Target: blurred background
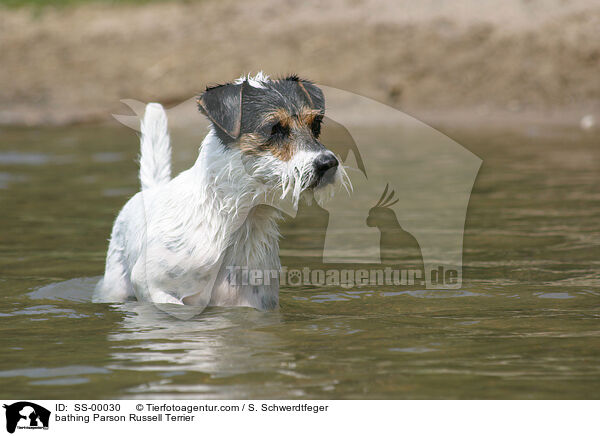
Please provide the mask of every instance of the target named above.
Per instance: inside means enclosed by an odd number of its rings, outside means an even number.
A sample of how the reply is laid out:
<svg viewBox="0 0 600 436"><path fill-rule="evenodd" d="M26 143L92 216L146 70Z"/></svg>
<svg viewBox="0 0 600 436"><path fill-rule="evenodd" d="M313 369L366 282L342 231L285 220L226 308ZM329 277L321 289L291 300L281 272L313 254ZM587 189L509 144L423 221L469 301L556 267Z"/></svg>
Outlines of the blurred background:
<svg viewBox="0 0 600 436"><path fill-rule="evenodd" d="M596 0L361 0L236 2L232 0L168 1L0 0L0 349L0 393L12 398L509 398L600 398L600 129L600 3ZM103 269L114 216L138 189L138 134L110 116L119 113L124 124L136 129L145 102L158 101L167 107L173 145L173 175L193 164L207 125L190 99L206 86L262 70L274 76L296 73L320 84L372 98L425 122L431 129L411 118L417 129L402 128L377 112L329 102L329 115L343 127L335 136L336 123L326 119L322 139L326 145L355 143L381 182L372 201L359 204L372 210L363 227L380 233L380 253L397 254L397 242L406 240L403 219L434 227L429 235L448 234L447 215L422 220L416 207L425 197L417 179L440 175L455 162L430 148L453 140L483 161L468 201L462 251L463 283L459 290L436 290L413 287L281 286L279 311L265 313L246 308L211 308L189 321L179 321L149 304L91 304L90 295ZM299 219L282 222L281 258L287 262L319 268L330 214L314 204L300 206ZM392 189L405 200L384 213L375 205L388 180L404 180ZM402 264L421 269L422 248L403 252ZM455 207L454 196L441 196L438 206ZM439 192L453 191L446 177Z"/></svg>
<svg viewBox="0 0 600 436"><path fill-rule="evenodd" d="M489 0L425 1L391 0L274 1L238 2L231 0L172 1L2 0L0 4L0 84L0 124L61 124L109 119L123 98L176 103L191 97L206 85L226 81L247 72L263 70L274 75L293 72L317 82L374 98L430 123L471 125L475 119L488 124L543 122L589 126L597 121L600 104L600 4L594 0Z"/></svg>

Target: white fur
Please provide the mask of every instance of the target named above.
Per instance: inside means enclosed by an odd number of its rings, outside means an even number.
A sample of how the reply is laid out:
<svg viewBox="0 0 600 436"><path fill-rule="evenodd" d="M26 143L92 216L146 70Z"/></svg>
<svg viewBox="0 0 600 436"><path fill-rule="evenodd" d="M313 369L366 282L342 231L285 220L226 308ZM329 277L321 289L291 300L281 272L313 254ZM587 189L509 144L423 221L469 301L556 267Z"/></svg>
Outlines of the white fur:
<svg viewBox="0 0 600 436"><path fill-rule="evenodd" d="M160 104L151 103L146 106L145 114L141 129L142 133L141 142L140 171L140 179L142 190L149 189L169 182L171 178L171 167L170 163L171 157L170 139L168 134L166 113Z"/></svg>
<svg viewBox="0 0 600 436"><path fill-rule="evenodd" d="M269 76L264 73L263 71L259 71L254 77L249 74L246 76L242 76L234 81L235 84L240 84L246 81L252 86L256 88L264 88L263 83L269 80Z"/></svg>
<svg viewBox="0 0 600 436"><path fill-rule="evenodd" d="M93 301L119 302L134 298L159 303L230 306L247 306L263 309L272 309L278 306L279 284L277 278L260 286L230 284L227 266L237 266L263 270L280 270L277 220L280 216L278 202L291 195L295 206L308 181L317 152L299 152L287 163L270 156L248 159L238 149L224 146L212 130L201 144L199 155L193 167L170 180L170 152L165 113L160 105L149 104L142 125L140 172L142 191L133 196L122 209L114 223L107 256L105 275L96 288ZM317 201L322 197L320 190L329 196L333 188L315 190ZM341 164L335 180L344 182Z"/></svg>

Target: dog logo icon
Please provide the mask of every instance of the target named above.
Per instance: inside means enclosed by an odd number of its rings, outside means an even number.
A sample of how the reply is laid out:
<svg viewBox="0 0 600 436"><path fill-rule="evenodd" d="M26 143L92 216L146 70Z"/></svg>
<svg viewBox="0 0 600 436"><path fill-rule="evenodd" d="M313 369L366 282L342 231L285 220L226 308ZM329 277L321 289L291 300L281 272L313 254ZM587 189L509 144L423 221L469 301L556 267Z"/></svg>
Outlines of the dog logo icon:
<svg viewBox="0 0 600 436"><path fill-rule="evenodd" d="M22 429L48 429L51 412L43 407L31 402L21 401L23 402L17 402L10 405L2 405L6 410L6 428L9 433L14 433L17 428Z"/></svg>

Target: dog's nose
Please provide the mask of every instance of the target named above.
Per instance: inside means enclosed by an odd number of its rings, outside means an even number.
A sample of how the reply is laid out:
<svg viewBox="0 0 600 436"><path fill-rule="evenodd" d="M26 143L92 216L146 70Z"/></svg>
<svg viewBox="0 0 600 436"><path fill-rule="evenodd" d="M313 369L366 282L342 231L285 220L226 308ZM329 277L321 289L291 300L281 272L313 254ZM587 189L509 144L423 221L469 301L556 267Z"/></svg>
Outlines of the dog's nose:
<svg viewBox="0 0 600 436"><path fill-rule="evenodd" d="M322 153L315 159L314 164L316 172L318 177L322 177L327 171L338 166L339 164L338 159L332 154L334 153Z"/></svg>

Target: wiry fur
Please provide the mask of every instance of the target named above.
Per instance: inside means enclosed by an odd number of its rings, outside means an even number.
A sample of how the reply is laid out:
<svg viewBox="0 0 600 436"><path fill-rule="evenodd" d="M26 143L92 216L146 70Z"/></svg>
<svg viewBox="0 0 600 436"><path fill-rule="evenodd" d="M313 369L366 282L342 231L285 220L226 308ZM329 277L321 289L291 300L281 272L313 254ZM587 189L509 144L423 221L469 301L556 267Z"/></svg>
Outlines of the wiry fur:
<svg viewBox="0 0 600 436"><path fill-rule="evenodd" d="M287 162L282 161L269 154L253 157L246 156L240 148L227 146L221 141L213 128L203 141L198 158L192 167L170 180L170 153L165 112L159 104L149 104L142 125L140 172L142 190L130 199L119 214L114 225L107 255L105 275L95 290L94 301L117 302L133 298L158 303L231 306L247 306L263 309L277 308L279 284L276 277L260 286L233 284L227 267L238 266L253 269L278 271L280 267L278 247L279 202L289 197L296 205L302 192L308 188L312 161L319 152L313 151L299 151ZM320 202L333 191L333 183L322 189L315 189L315 196ZM345 172L340 166L334 177L335 181L346 183ZM259 83L265 76L250 81Z"/></svg>
<svg viewBox="0 0 600 436"><path fill-rule="evenodd" d="M239 78L232 82L236 84L240 84L246 81L252 86L256 88L263 88L266 81L270 80L269 76L264 73L263 71L259 71L254 77L249 74L245 76L243 75Z"/></svg>
<svg viewBox="0 0 600 436"><path fill-rule="evenodd" d="M289 197L294 207L297 207L302 193L308 189L311 182L310 173L310 169L315 158L320 153L311 151L299 151L294 154L293 158L288 161L282 161L269 155L263 156L255 162L254 176L260 179L272 177L279 174L278 182L273 188L274 192L280 193L279 199L282 200ZM335 173L333 183L320 187L314 191L314 197L318 204L323 205L327 200L333 196L337 188L341 185L347 190L351 187L349 178L344 168L340 165Z"/></svg>
<svg viewBox="0 0 600 436"><path fill-rule="evenodd" d="M142 123L142 128L140 166L140 179L142 190L149 189L162 184L168 183L171 178L171 155L170 140L167 128L167 117L161 105L154 103L149 103L146 108L144 119Z"/></svg>

